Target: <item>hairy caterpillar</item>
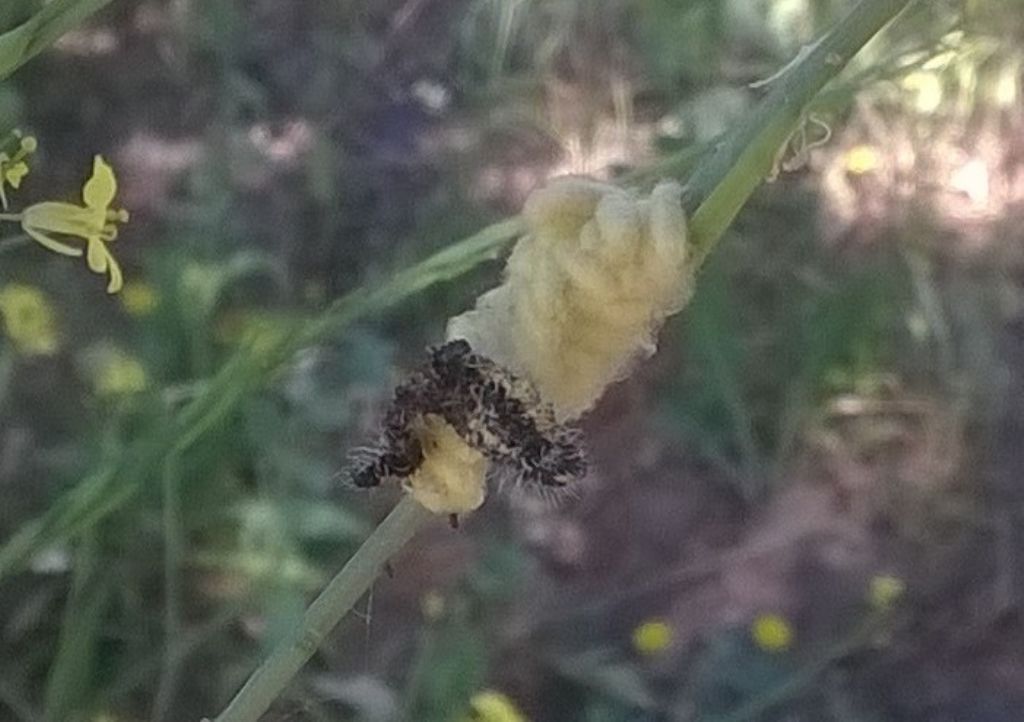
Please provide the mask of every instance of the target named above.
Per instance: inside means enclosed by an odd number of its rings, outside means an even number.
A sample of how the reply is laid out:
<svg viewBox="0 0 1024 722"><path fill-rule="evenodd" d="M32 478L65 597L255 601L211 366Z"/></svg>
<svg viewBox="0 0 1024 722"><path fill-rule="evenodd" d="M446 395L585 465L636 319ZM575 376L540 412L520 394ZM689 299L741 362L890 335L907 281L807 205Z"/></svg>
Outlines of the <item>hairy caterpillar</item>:
<svg viewBox="0 0 1024 722"><path fill-rule="evenodd" d="M424 505L449 514L476 508L482 502L483 477L487 469L483 459L511 475L520 485L559 489L584 476L587 468L577 429L557 421L551 405L543 403L532 385L485 357L474 352L466 340L455 340L429 350L428 360L395 389L394 397L384 419L379 447L350 474L355 487L373 487L390 478L401 479L409 490L430 497ZM456 499L444 498L443 487L452 487Z"/></svg>

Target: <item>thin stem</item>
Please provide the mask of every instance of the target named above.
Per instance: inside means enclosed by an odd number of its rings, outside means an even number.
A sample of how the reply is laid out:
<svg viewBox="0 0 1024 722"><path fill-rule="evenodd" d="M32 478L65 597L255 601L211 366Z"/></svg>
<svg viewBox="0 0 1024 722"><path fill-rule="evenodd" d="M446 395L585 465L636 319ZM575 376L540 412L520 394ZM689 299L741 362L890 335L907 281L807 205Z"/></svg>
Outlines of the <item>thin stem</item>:
<svg viewBox="0 0 1024 722"><path fill-rule="evenodd" d="M724 233L753 191L772 171L779 151L798 127L807 108L817 94L875 34L909 4L910 0L862 0L849 14L835 25L832 30L803 53L804 57L771 83L769 92L754 112L749 114L698 167L689 181L689 199L683 201L687 211L693 211L690 228L697 258L704 259Z"/></svg>
<svg viewBox="0 0 1024 722"><path fill-rule="evenodd" d="M25 33L24 42L21 52L13 57L5 57L0 64L0 81L6 78L25 63L50 46L65 33L79 25L90 16L108 4L112 0L53 0L41 8L38 12L17 28L8 32Z"/></svg>
<svg viewBox="0 0 1024 722"><path fill-rule="evenodd" d="M252 722L258 719L287 686L294 676L311 657L332 629L351 609L372 584L384 566L427 521L437 518L409 496L405 496L365 541L355 554L308 608L301 625L292 639L280 645L250 677L225 710L216 718L215 722Z"/></svg>
<svg viewBox="0 0 1024 722"><path fill-rule="evenodd" d="M22 219L22 214L14 213L0 213L0 221L20 222Z"/></svg>
<svg viewBox="0 0 1024 722"><path fill-rule="evenodd" d="M163 485L164 571L164 657L151 719L159 722L168 716L178 685L181 658L176 654L176 646L182 637L181 600L181 565L184 549L184 534L181 511L180 484L178 469L179 454L170 454L165 463Z"/></svg>

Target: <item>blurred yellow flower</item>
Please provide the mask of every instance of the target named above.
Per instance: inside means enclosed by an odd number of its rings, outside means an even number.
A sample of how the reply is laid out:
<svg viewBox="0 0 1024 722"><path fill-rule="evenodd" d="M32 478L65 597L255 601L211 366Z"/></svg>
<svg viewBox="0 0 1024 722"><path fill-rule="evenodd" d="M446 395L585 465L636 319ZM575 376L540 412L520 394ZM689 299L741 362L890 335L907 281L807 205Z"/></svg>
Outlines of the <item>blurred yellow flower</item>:
<svg viewBox="0 0 1024 722"><path fill-rule="evenodd" d="M22 228L31 237L47 249L63 255L81 257L84 250L55 239L51 234L80 237L87 242L85 252L88 267L95 273L109 273L108 293L117 293L123 285L121 269L106 245L115 240L118 234L117 223L126 223L130 217L126 210L109 208L117 191L116 177L110 165L98 154L94 159L93 173L83 187L83 206L62 202L48 201L35 204L25 209L20 217Z"/></svg>
<svg viewBox="0 0 1024 722"><path fill-rule="evenodd" d="M871 579L868 595L868 600L871 606L878 611L890 611L905 593L905 583L897 577L892 575L877 575Z"/></svg>
<svg viewBox="0 0 1024 722"><path fill-rule="evenodd" d="M485 690L474 695L470 701L470 713L463 718L462 722L528 722L527 718L522 714L509 697L500 692L489 690Z"/></svg>
<svg viewBox="0 0 1024 722"><path fill-rule="evenodd" d="M929 115L935 112L941 106L944 95L943 85L938 72L929 72L923 70L911 73L904 77L902 84L905 90L914 95L914 103L916 110L922 114Z"/></svg>
<svg viewBox="0 0 1024 722"><path fill-rule="evenodd" d="M880 157L877 149L870 145L860 144L849 149L844 156L844 161L845 169L850 173L856 175L862 175L876 170L880 165Z"/></svg>
<svg viewBox="0 0 1024 722"><path fill-rule="evenodd" d="M435 590L429 590L420 599L421 612L428 621L436 621L441 618L445 610L445 600L442 594Z"/></svg>
<svg viewBox="0 0 1024 722"><path fill-rule="evenodd" d="M284 317L257 310L227 311L216 323L216 336L219 342L240 345L247 348L256 356L263 356L271 353L282 344L295 327Z"/></svg>
<svg viewBox="0 0 1024 722"><path fill-rule="evenodd" d="M751 637L756 645L764 651L773 654L788 650L792 645L794 634L792 627L788 621L779 614L759 614L754 620L750 628Z"/></svg>
<svg viewBox="0 0 1024 722"><path fill-rule="evenodd" d="M147 388L149 380L144 366L137 358L118 349L114 348L105 350L100 354L95 367L94 384L95 392L102 397L112 397L125 396L141 392Z"/></svg>
<svg viewBox="0 0 1024 722"><path fill-rule="evenodd" d="M8 207L8 201L5 188L8 186L16 190L20 187L22 181L29 171L29 167L25 159L37 149L36 139L31 136L21 137L20 131L15 130L12 135L19 140L19 146L10 157L6 152L0 152L0 206L6 211Z"/></svg>
<svg viewBox="0 0 1024 722"><path fill-rule="evenodd" d="M157 292L150 284L143 282L127 282L124 286L120 296L121 302L127 313L132 316L139 317L146 316L153 312L159 304L159 298Z"/></svg>
<svg viewBox="0 0 1024 722"><path fill-rule="evenodd" d="M667 623L662 620L651 619L642 623L633 630L632 637L632 643L635 650L642 655L653 655L663 652L671 645L673 638L673 630Z"/></svg>
<svg viewBox="0 0 1024 722"><path fill-rule="evenodd" d="M19 352L28 355L51 355L57 350L58 342L55 313L43 292L35 287L18 284L9 284L0 291L0 315L3 319L3 328L10 341Z"/></svg>

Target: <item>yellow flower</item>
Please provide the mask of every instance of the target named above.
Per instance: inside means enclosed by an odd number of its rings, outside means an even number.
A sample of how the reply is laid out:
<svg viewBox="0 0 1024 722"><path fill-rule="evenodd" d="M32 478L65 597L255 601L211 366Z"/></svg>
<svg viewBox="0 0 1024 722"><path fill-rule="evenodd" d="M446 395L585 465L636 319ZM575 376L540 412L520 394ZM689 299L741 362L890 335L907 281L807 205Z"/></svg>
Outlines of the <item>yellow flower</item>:
<svg viewBox="0 0 1024 722"><path fill-rule="evenodd" d="M158 294L152 286L144 282L129 282L124 285L120 298L123 306L129 315L137 317L146 316L153 312L159 304Z"/></svg>
<svg viewBox="0 0 1024 722"><path fill-rule="evenodd" d="M3 318L3 324L5 332L17 350L27 355L50 355L56 351L58 344L55 314L44 294L35 287L11 283L0 290L0 314Z"/></svg>
<svg viewBox="0 0 1024 722"><path fill-rule="evenodd" d="M11 157L5 152L0 152L0 206L6 211L8 207L8 203L5 186L9 186L14 189L18 189L23 179L29 172L29 167L25 158L36 150L37 146L36 139L31 136L21 137L20 131L15 130L12 135L19 140L19 146Z"/></svg>
<svg viewBox="0 0 1024 722"><path fill-rule="evenodd" d="M99 356L94 373L94 387L97 395L107 398L130 395L144 391L148 385L148 375L143 365L137 358L118 349L105 349Z"/></svg>
<svg viewBox="0 0 1024 722"><path fill-rule="evenodd" d="M108 293L115 293L121 289L123 281L120 267L106 246L117 238L117 223L127 222L130 216L126 210L109 208L117 191L116 177L110 165L98 154L94 159L93 173L83 187L84 206L54 201L41 202L28 207L21 215L22 228L27 234L46 248L60 254L76 257L84 255L82 249L54 239L51 234L80 237L87 242L85 253L89 269L97 273L109 273Z"/></svg>
<svg viewBox="0 0 1024 722"><path fill-rule="evenodd" d="M790 623L783 617L777 614L760 614L754 619L750 629L752 639L759 648L768 653L778 653L788 650L792 645L794 633Z"/></svg>
<svg viewBox="0 0 1024 722"><path fill-rule="evenodd" d="M522 714L509 697L500 692L489 690L476 693L470 701L470 713L463 718L463 722L528 722L527 718Z"/></svg>
<svg viewBox="0 0 1024 722"><path fill-rule="evenodd" d="M665 622L661 620L647 620L634 629L632 635L633 648L642 655L654 655L664 651L671 645L673 637L672 628Z"/></svg>
<svg viewBox="0 0 1024 722"><path fill-rule="evenodd" d="M900 579L892 575L877 575L871 579L868 596L868 601L875 610L884 612L892 609L905 592L905 583Z"/></svg>
<svg viewBox="0 0 1024 722"><path fill-rule="evenodd" d="M873 146L861 144L853 147L848 150L844 157L845 167L848 172L854 175L863 175L877 169L881 163L881 159L877 150Z"/></svg>
<svg viewBox="0 0 1024 722"><path fill-rule="evenodd" d="M445 609L445 600L441 593L435 590L430 590L423 595L420 600L421 611L424 617L429 621L437 621L443 616Z"/></svg>

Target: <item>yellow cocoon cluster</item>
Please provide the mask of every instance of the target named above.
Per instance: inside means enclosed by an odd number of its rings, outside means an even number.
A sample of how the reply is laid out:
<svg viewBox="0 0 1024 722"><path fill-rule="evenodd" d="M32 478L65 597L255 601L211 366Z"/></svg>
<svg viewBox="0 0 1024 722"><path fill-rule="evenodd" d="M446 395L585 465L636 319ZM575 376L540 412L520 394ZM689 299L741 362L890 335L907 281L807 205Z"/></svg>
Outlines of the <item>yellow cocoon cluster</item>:
<svg viewBox="0 0 1024 722"><path fill-rule="evenodd" d="M555 179L529 196L523 212L528 232L516 245L506 265L504 283L478 298L475 308L448 321L448 340L465 339L474 350L533 384L543 403L552 404L557 422L574 419L591 407L608 385L626 374L632 361L655 352L654 336L667 316L681 309L692 294L693 274L679 184L661 182L646 199L610 185L578 177ZM414 421L413 432L422 446L423 460L403 485L426 509L441 514L460 514L478 508L485 498L488 461L439 416L428 414Z"/></svg>
<svg viewBox="0 0 1024 722"><path fill-rule="evenodd" d="M430 511L439 514L459 514L477 509L485 499L487 462L484 456L464 442L453 428L438 415L429 414L416 421L413 430L421 445L423 456L421 464L404 482L405 489L423 506Z"/></svg>
<svg viewBox="0 0 1024 722"><path fill-rule="evenodd" d="M681 188L676 182L661 182L646 199L610 185L577 177L563 177L534 192L527 200L523 213L529 232L517 243L507 263L504 283L480 297L474 309L449 320L448 339L465 338L476 351L534 382L543 400L553 404L559 420L575 418L591 407L607 386L625 375L632 361L655 352L654 335L666 317L682 309L692 293L693 271L688 252L686 222L681 205Z"/></svg>

